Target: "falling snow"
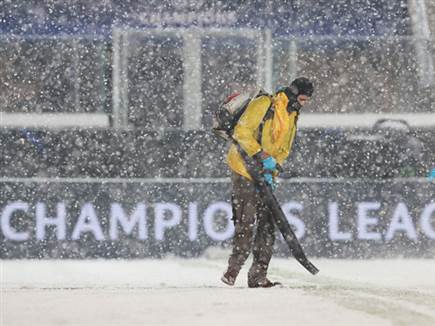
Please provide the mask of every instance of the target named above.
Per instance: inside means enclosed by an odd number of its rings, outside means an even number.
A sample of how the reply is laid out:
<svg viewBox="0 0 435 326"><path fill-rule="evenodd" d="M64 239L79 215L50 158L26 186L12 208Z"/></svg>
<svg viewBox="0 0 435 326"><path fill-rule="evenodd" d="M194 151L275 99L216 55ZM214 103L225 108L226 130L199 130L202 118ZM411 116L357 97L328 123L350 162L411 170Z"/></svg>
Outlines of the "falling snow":
<svg viewBox="0 0 435 326"><path fill-rule="evenodd" d="M271 94L299 76L308 76L316 86L312 99L301 111L295 143L278 179L276 195L287 218L308 256L324 263L326 274L313 281L286 269L293 258L279 233L275 245L276 275L285 286L276 293L283 300L286 292L295 291L305 297L306 305L325 304L325 323L338 325L333 318L334 304L340 305L346 324L405 324L428 325L435 322L435 314L417 297L422 295L434 302L434 289L422 294L426 283L433 281L414 269L413 262L425 269L433 268L429 260L435 255L435 178L434 57L435 5L428 1L407 0L267 1L156 0L146 1L101 0L94 1L4 0L0 2L0 246L1 286L13 303L0 311L8 314L0 323L22 324L35 317L30 314L18 316L18 305L38 297L44 287L78 288L103 288L101 295L120 285L117 275L104 282L85 274L73 285L64 266L87 259L103 258L127 274L129 266L140 269L145 281L134 278L121 297L135 296L143 290L173 301L180 301L170 288L198 289L188 300L217 295L214 305L223 310L232 295L217 284L226 261L206 258L210 250L230 250L234 227L232 220L230 171L225 161L229 145L212 132L213 116L222 101L233 93L251 91L261 87ZM372 282L377 275L365 267L390 269L391 278L397 280L392 291L383 289L385 275L366 291L349 276L362 268ZM185 266L183 280L172 283L163 276L165 268L172 269L173 260ZM9 277L22 266L28 267L39 259L44 259L30 279ZM152 265L160 271L147 283L147 269ZM252 293L239 290L234 298L241 302ZM300 323L316 324L321 312L312 321L298 314ZM413 272L424 278L423 286L412 283ZM57 311L45 322L61 325ZM411 317L393 313L403 307L412 312ZM336 262L344 262L347 275L339 268L330 268ZM59 283L48 275L59 267ZM409 279L399 272L401 264L410 272ZM205 277L192 270L210 267ZM194 317L190 316L181 325L194 325ZM369 298L384 303L378 307L369 304ZM96 273L105 274L104 265L97 265ZM162 314L151 321L163 325ZM208 312L197 309L197 318ZM68 291L61 294L73 301ZM136 265L125 260L135 258ZM410 291L401 296L400 289Z"/></svg>

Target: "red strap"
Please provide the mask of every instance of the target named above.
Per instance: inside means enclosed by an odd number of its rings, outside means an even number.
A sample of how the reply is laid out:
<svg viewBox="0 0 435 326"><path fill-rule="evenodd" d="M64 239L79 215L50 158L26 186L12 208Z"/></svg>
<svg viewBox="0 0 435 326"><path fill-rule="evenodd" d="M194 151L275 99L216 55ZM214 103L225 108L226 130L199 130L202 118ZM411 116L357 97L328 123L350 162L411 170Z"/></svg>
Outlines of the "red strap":
<svg viewBox="0 0 435 326"><path fill-rule="evenodd" d="M224 103L225 104L229 103L231 100L240 95L240 93L234 93L232 94L226 98L226 99Z"/></svg>

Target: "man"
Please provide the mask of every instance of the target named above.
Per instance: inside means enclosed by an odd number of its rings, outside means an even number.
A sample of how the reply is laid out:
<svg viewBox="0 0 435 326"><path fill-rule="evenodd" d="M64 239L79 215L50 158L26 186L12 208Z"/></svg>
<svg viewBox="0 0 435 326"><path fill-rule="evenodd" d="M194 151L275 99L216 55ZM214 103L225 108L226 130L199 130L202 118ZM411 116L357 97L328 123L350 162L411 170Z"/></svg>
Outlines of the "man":
<svg viewBox="0 0 435 326"><path fill-rule="evenodd" d="M275 178L278 173L278 163L280 166L289 155L296 132L296 125L300 108L305 105L312 95L314 89L312 84L305 76L294 80L289 86L279 90L274 96L264 95L259 96L252 100L234 128L233 138L247 155L260 163L262 167L264 180L274 189L275 185ZM253 262L248 273L248 287L271 287L277 284L267 279L267 270L272 255L275 236L275 229L272 216L260 197L260 193L257 189L245 166L243 158L236 144L232 144L228 154L227 161L232 171L232 195L233 217L235 225L235 233L233 241L233 248L228 263L228 267L221 280L228 285L233 286L236 279L252 248L253 254ZM254 225L257 220L257 227L254 240Z"/></svg>

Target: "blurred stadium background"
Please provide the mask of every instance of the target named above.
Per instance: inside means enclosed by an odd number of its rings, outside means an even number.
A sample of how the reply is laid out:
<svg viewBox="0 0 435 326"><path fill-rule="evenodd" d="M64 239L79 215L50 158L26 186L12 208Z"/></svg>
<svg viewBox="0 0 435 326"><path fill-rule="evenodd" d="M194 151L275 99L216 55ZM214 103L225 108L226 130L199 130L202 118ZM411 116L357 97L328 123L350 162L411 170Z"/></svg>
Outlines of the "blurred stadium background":
<svg viewBox="0 0 435 326"><path fill-rule="evenodd" d="M228 175L219 150L204 150L223 146L208 135L213 108L232 91L263 84L270 92L301 74L309 76L315 80L316 93L300 122L301 130L291 164L296 176L370 177L425 176L433 165L433 125L435 121L433 113L433 41L429 27L435 28L435 7L429 2L422 8L421 1L334 1L283 1L279 2L239 1L217 4L212 1L133 2L119 1L6 1L2 2L0 67L2 156L1 169L3 177L219 177ZM404 120L408 124L399 129L408 133L411 144L378 137L355 137L355 129L378 135L374 122L383 117ZM41 155L32 142L20 143L23 128L33 129L47 155ZM399 147L413 145L420 144L406 157L388 159L393 162L374 169L372 165L386 160L385 155L401 155L410 152ZM204 169L187 169L182 167L187 158L199 160ZM345 158L356 147L362 157ZM149 160L156 164L143 164Z"/></svg>

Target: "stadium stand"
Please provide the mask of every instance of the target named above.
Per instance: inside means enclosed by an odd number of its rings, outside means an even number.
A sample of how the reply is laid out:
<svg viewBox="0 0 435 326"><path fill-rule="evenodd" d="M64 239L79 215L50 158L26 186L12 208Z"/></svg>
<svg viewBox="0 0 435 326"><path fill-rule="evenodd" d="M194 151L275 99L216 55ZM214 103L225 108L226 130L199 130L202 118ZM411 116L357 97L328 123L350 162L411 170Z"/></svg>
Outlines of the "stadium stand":
<svg viewBox="0 0 435 326"><path fill-rule="evenodd" d="M0 137L3 152L0 163L2 177L81 177L114 178L122 177L137 178L216 178L229 176L229 171L224 163L227 145L208 132L202 131L183 132L179 131L167 132L161 135L142 131L84 130L62 131L34 131L43 147L40 151L36 145L24 139L21 132L17 130L1 130ZM435 132L430 130L422 131L411 130L398 136L398 131L387 127L379 130L354 132L337 129L306 129L299 132L292 155L284 167L283 177L379 178L408 177L424 177L432 165L433 156L430 152L430 148L435 148Z"/></svg>
<svg viewBox="0 0 435 326"><path fill-rule="evenodd" d="M183 122L186 118L183 109L183 52L181 39L135 37L128 45L128 130L73 129L31 129L33 140L25 137L21 128L0 129L2 152L0 164L2 177L69 177L192 178L225 177L230 174L223 163L226 146L209 134L213 109L229 92L255 85L255 41L230 36L222 40L206 38L201 41L202 74L201 79L203 109L202 130L183 131ZM303 73L312 77L316 84L316 95L307 110L311 112L429 112L433 101L431 89L422 89L419 83L411 35L411 24L406 1L342 0L331 5L330 1L294 1L276 3L260 1L203 2L198 11L223 12L234 18L216 25L233 28L270 28L275 44L273 86L286 83L293 72L289 68L291 40L297 43L297 65ZM174 10L172 3L162 9L160 1L76 1L70 4L31 0L1 3L0 31L4 34L0 40L0 112L16 113L75 112L112 114L113 46L112 27L124 25L152 29L155 23L144 21L141 15ZM304 129L300 131L291 159L285 166L285 177L353 177L386 178L402 176L424 176L434 163L430 149L435 148L433 131L410 129L402 137L408 139L400 144L390 131L366 130L357 133L339 129ZM178 22L170 15L162 18L161 27L188 27L192 22ZM358 156L351 156L355 148L361 149ZM204 22L203 27L210 27L217 22ZM181 12L188 13L191 8L178 8Z"/></svg>

